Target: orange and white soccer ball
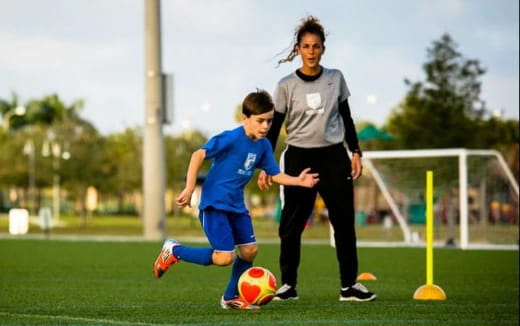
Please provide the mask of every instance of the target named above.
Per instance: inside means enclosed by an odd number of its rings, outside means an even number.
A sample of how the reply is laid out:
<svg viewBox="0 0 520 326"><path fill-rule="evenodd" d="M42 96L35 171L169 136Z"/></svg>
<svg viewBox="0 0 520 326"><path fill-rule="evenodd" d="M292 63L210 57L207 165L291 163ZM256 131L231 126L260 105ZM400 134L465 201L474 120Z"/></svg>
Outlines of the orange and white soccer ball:
<svg viewBox="0 0 520 326"><path fill-rule="evenodd" d="M272 273L268 269L261 267L251 267L242 274L238 282L238 287L240 296L251 304L260 305L264 305L270 302L275 295L276 289L276 279Z"/></svg>

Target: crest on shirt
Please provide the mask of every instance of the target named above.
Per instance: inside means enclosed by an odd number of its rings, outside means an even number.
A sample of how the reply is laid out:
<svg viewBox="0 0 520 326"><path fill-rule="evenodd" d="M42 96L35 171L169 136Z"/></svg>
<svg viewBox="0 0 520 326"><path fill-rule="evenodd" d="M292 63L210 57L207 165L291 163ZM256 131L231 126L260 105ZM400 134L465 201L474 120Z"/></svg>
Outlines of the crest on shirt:
<svg viewBox="0 0 520 326"><path fill-rule="evenodd" d="M256 159L256 153L248 153L247 157L244 163L244 167L246 170L250 170L254 163Z"/></svg>
<svg viewBox="0 0 520 326"><path fill-rule="evenodd" d="M254 163L256 160L256 153L248 153L247 157L243 165L243 169L241 168L240 167L237 171L238 174L243 175L250 177L251 176L253 172L251 169L253 167Z"/></svg>
<svg viewBox="0 0 520 326"><path fill-rule="evenodd" d="M310 93L306 94L306 100L307 106L311 109L309 109L304 112L308 115L320 114L324 113L323 105L320 93Z"/></svg>
<svg viewBox="0 0 520 326"><path fill-rule="evenodd" d="M307 94L306 95L306 100L308 107L315 110L317 109L321 106L322 102L320 93L309 93Z"/></svg>

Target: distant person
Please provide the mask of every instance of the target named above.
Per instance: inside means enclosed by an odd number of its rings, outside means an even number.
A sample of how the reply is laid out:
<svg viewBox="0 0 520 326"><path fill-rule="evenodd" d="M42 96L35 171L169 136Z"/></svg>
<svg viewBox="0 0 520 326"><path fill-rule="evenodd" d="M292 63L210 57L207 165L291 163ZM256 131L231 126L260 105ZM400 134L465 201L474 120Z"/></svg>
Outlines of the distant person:
<svg viewBox="0 0 520 326"><path fill-rule="evenodd" d="M180 261L184 261L202 265L215 265L224 266L233 264L230 280L220 302L222 309L260 309L257 305L250 304L239 297L237 282L242 273L250 267L257 253L257 246L251 218L245 205L243 189L251 178L256 167L267 172L275 182L286 185L313 188L319 180L317 173L310 173L310 169L305 169L293 176L282 173L275 161L269 141L265 138L272 122L274 111L272 99L266 91L258 91L248 94L242 105L242 126L229 131L225 131L211 138L203 147L192 154L187 173L186 186L176 200L178 206L182 208L190 204L199 170L204 160L214 159L202 188L199 219L211 246L207 248L195 248L184 246L173 239L166 240L154 264L153 271L155 277L159 278L172 265ZM238 249L238 255L235 259L235 248Z"/></svg>
<svg viewBox="0 0 520 326"><path fill-rule="evenodd" d="M273 125L267 136L274 150L282 123L286 122L287 140L288 146L283 153L281 159L281 168L285 173L293 174L305 167L309 167L320 175L320 183L314 188L309 189L287 186L281 189L283 204L279 233L281 243L279 259L282 285L277 291L274 300L285 300L298 299L297 288L297 273L300 261L301 239L307 218L311 213L318 192L327 206L330 221L334 229L334 233L341 285L339 301L370 301L375 299L376 295L370 292L361 284L356 282L358 270L358 262L356 242L353 182L361 176L362 172L361 152L354 123L351 115L348 99L350 92L341 71L320 66L321 58L325 50L325 31L319 20L311 15L302 20L295 32L291 52L278 63L290 62L299 54L302 61L301 67L294 72L282 78L278 83L273 97L275 106ZM258 179L258 186L262 189L268 189L271 184L271 178L265 172L261 172ZM353 154L351 159L344 146L344 140Z"/></svg>

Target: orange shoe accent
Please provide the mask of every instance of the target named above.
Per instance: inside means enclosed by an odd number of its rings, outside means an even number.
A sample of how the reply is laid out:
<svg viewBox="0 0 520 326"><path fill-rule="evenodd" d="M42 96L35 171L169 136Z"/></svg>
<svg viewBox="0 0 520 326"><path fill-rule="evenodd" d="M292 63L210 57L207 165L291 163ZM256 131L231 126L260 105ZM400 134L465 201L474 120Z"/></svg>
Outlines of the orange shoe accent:
<svg viewBox="0 0 520 326"><path fill-rule="evenodd" d="M166 240L161 251L158 256L154 263L153 269L153 273L155 278L160 278L168 269L172 265L176 264L180 260L173 255L173 247L180 245L176 241Z"/></svg>
<svg viewBox="0 0 520 326"><path fill-rule="evenodd" d="M224 300L224 298L222 295L220 303L222 308L225 309L229 309L250 310L260 310L260 306L255 305L250 303L239 297L232 299L228 300Z"/></svg>

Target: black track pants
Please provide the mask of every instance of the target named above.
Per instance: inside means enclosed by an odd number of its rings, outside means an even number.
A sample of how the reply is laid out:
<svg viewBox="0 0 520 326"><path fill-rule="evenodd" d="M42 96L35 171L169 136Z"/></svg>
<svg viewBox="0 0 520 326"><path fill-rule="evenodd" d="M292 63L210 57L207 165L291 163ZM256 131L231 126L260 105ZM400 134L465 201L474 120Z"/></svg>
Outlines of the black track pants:
<svg viewBox="0 0 520 326"><path fill-rule="evenodd" d="M339 263L341 286L345 287L354 284L358 273L358 265L354 219L354 204L353 183L351 175L351 163L343 144L338 144L329 147L308 149L289 146L282 155L281 166L285 173L294 176L299 175L303 169L310 167L312 172L319 173L320 182L312 189L300 187L282 186L282 214L279 229L279 234L281 241L280 264L282 283L296 286L297 280L297 272L300 261L301 238L306 222L312 213L317 192L321 195L328 210L330 221L334 229L337 259Z"/></svg>

